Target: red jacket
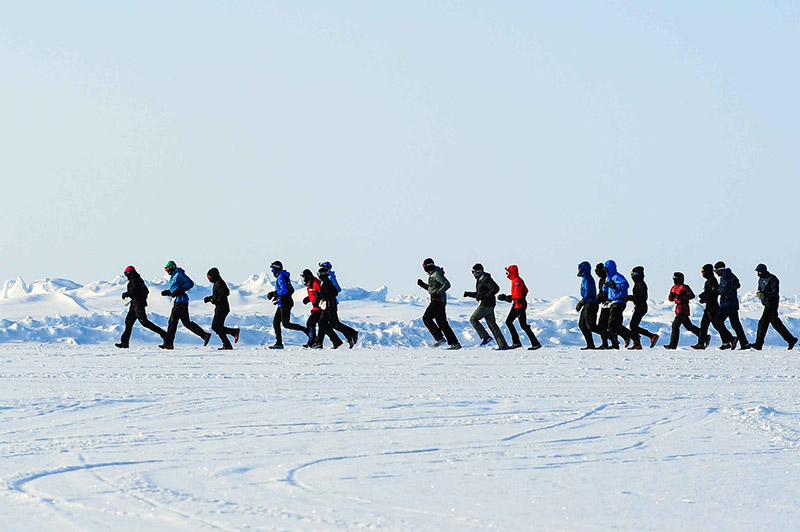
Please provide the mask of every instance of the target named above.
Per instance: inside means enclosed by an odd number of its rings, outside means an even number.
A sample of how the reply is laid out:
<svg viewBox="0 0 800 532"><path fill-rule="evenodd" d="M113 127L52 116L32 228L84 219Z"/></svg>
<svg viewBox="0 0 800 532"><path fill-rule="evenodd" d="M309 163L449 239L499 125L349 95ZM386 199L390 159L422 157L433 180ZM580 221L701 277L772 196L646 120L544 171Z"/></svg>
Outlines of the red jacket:
<svg viewBox="0 0 800 532"><path fill-rule="evenodd" d="M689 301L695 297L695 296L691 289L688 285L683 284L681 285L675 285L671 288L668 299L676 304L675 313L681 315L689 315L690 313Z"/></svg>
<svg viewBox="0 0 800 532"><path fill-rule="evenodd" d="M310 284L306 284L307 288L308 297L312 305L312 312L321 310L318 305L317 300L318 298L316 292L320 292L321 285L320 280L316 278L312 278Z"/></svg>
<svg viewBox="0 0 800 532"><path fill-rule="evenodd" d="M512 265L507 268L508 277L511 282L511 296L513 308L518 309L523 309L527 308L527 304L526 297L528 293L528 290L523 279L518 274L518 265Z"/></svg>

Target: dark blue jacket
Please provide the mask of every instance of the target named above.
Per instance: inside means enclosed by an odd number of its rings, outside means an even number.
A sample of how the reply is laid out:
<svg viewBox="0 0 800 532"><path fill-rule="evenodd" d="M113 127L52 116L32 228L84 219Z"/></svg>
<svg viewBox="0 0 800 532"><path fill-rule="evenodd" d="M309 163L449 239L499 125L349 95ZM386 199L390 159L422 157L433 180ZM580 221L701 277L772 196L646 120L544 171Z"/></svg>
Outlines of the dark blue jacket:
<svg viewBox="0 0 800 532"><path fill-rule="evenodd" d="M613 303L624 303L628 295L629 284L625 277L618 272L616 264L613 260L609 260L604 263L604 265L608 271L607 279L607 283L613 283L614 286L607 286L608 299Z"/></svg>
<svg viewBox="0 0 800 532"><path fill-rule="evenodd" d="M185 273L183 269L177 268L171 277L168 284L168 288L170 292L175 299L175 303L189 303L189 298L186 293L194 287L194 283Z"/></svg>
<svg viewBox="0 0 800 532"><path fill-rule="evenodd" d="M761 297L761 301L764 306L773 306L777 307L779 303L779 279L774 275L768 272L764 277L759 277L758 287Z"/></svg>
<svg viewBox="0 0 800 532"><path fill-rule="evenodd" d="M290 294L290 285L291 281L289 272L285 270L281 270L276 278L276 284L277 306L281 307L283 298L289 294Z"/></svg>
<svg viewBox="0 0 800 532"><path fill-rule="evenodd" d="M585 262L580 263L578 267L582 279L580 289L581 300L583 304L598 303L596 284L592 275L591 263L583 261Z"/></svg>
<svg viewBox="0 0 800 532"><path fill-rule="evenodd" d="M741 285L739 280L728 267L721 271L719 282L719 308L739 310L739 301L737 292Z"/></svg>

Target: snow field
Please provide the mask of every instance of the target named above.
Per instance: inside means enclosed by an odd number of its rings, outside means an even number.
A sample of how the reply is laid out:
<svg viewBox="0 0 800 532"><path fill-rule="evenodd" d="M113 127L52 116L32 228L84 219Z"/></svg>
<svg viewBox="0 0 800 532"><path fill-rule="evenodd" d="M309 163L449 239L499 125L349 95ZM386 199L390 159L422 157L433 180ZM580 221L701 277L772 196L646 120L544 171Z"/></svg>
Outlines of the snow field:
<svg viewBox="0 0 800 532"><path fill-rule="evenodd" d="M281 352L252 347L223 352L180 345L169 354L146 345L126 351L107 346L5 345L0 348L0 518L6 530L354 530L794 530L799 519L800 423L797 353L772 348L764 351L663 350L584 352L571 346L506 352L475 348L454 352L423 349L286 350Z"/></svg>

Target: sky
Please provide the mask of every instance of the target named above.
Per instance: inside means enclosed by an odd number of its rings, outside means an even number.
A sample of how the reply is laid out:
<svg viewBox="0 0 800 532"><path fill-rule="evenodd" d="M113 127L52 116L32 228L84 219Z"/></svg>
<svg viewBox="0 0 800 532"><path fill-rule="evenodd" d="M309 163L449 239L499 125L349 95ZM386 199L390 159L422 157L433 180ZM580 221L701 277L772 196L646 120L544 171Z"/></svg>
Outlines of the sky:
<svg viewBox="0 0 800 532"><path fill-rule="evenodd" d="M800 190L800 112L796 53L800 48L800 5L787 2L205 2L29 2L0 3L0 165L3 205L0 211L0 279L62 277L83 283L116 277L131 263L148 279L162 275L165 261L174 260L199 282L213 265L231 282L238 282L280 259L296 279L302 269L331 260L343 284L371 289L387 284L391 295L416 293L423 258L432 257L443 267L458 293L474 284L469 268L477 261L501 280L505 265L518 264L534 298L577 294L576 264L615 259L623 273L643 264L653 297L668 291L673 270L685 271L689 285L701 286L700 267L724 259L741 278L744 290L755 290L755 265L763 261L781 280L783 294L800 294L797 266L800 253L794 239Z"/></svg>

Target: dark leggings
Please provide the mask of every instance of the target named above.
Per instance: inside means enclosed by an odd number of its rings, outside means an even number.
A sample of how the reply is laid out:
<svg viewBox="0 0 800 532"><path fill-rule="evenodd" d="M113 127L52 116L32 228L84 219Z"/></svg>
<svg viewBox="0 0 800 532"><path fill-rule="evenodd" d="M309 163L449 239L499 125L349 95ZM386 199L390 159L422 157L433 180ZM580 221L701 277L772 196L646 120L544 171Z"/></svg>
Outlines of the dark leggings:
<svg viewBox="0 0 800 532"><path fill-rule="evenodd" d="M426 309L423 315L423 322L431 333L434 339L438 342L446 338L449 345L454 345L459 344L458 340L455 334L449 324L446 315L446 303L438 301L431 301L429 305Z"/></svg>
<svg viewBox="0 0 800 532"><path fill-rule="evenodd" d="M729 319L731 326L735 332L741 346L745 346L749 343L738 315L738 309L730 308L720 308L718 314L718 319L724 324L725 319Z"/></svg>
<svg viewBox="0 0 800 532"><path fill-rule="evenodd" d="M592 333L596 333L602 337L603 336L603 332L597 324L598 303L585 303L581 309L579 320L579 327L584 336L587 348L594 349L595 345Z"/></svg>
<svg viewBox="0 0 800 532"><path fill-rule="evenodd" d="M765 340L768 329L770 324L787 343L791 343L795 338L784 325L780 319L778 313L778 304L770 304L765 306L761 317L758 323L756 342L756 347L762 347Z"/></svg>
<svg viewBox="0 0 800 532"><path fill-rule="evenodd" d="M190 320L188 309L188 302L186 303L174 303L170 316L164 344L169 346L173 345L179 322L183 324L186 328L201 338L205 339L208 334L198 325Z"/></svg>
<svg viewBox="0 0 800 532"><path fill-rule="evenodd" d="M166 336L166 332L148 319L144 305L137 304L132 302L125 320L125 329L122 335L121 343L128 346L133 327L137 319L142 325L142 326L158 334L162 339Z"/></svg>
<svg viewBox="0 0 800 532"><path fill-rule="evenodd" d="M633 314L629 326L630 333L634 345L639 346L641 345L641 341L640 336L644 336L652 340L656 335L645 329L640 326L643 318L646 314L648 310L647 304L638 304L640 305L635 305Z"/></svg>
<svg viewBox="0 0 800 532"><path fill-rule="evenodd" d="M227 347L231 347L230 341L227 337L227 335L235 336L239 331L238 329L230 328L225 326L225 320L230 312L230 308L222 308L216 307L211 327L214 332L218 335L222 342L223 346Z"/></svg>
<svg viewBox="0 0 800 532"><path fill-rule="evenodd" d="M698 339L702 339L700 328L691 323L690 317L686 314L676 314L672 324L669 348L676 348L678 345L680 334L680 328L683 326L698 337Z"/></svg>
<svg viewBox="0 0 800 532"><path fill-rule="evenodd" d="M521 328L527 335L532 346L536 346L541 345L527 322L526 312L526 308L512 308L505 322L512 339L512 344L522 345L519 336L514 325L514 321L518 320Z"/></svg>
<svg viewBox="0 0 800 532"><path fill-rule="evenodd" d="M334 330L329 326L328 322L325 318L324 313L321 309L313 310L312 311L306 325L309 331L309 345L322 345L326 334L335 347L343 343ZM316 329L319 324L319 330Z"/></svg>
<svg viewBox="0 0 800 532"><path fill-rule="evenodd" d="M292 305L287 305L282 301L282 305L277 308L273 321L273 326L277 344L282 344L282 340L281 325L286 329L300 331L307 335L309 331L305 326L290 322Z"/></svg>
<svg viewBox="0 0 800 532"><path fill-rule="evenodd" d="M720 320L721 315L718 307L709 306L707 303L700 323L701 334L701 338L706 338L710 325L712 325L719 334L724 345L727 344L733 340L733 336L724 324L724 320Z"/></svg>

